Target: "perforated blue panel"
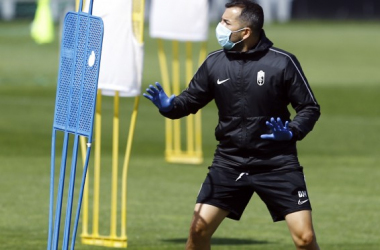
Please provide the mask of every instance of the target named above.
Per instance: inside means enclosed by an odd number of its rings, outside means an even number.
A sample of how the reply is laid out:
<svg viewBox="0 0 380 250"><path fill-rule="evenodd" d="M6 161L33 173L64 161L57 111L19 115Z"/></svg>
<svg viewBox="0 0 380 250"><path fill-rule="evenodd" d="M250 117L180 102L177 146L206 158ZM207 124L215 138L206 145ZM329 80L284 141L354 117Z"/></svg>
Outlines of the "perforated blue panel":
<svg viewBox="0 0 380 250"><path fill-rule="evenodd" d="M89 15L85 13L68 12L64 21L63 34L62 38L58 81L55 110L54 121L54 128L76 134L87 136L92 134L93 121L95 109L97 88L103 36L103 23L101 18Z"/></svg>

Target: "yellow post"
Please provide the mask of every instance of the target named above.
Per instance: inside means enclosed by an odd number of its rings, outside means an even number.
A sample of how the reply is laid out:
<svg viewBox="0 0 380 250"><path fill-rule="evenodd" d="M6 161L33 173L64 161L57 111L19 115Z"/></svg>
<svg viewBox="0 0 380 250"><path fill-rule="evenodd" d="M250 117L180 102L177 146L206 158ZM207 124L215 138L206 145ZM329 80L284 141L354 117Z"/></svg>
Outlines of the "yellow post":
<svg viewBox="0 0 380 250"><path fill-rule="evenodd" d="M121 213L120 218L121 230L120 228L121 235L117 236L118 214L118 176L119 154L119 132L120 128L119 111L119 93L115 92L114 101L113 128L112 143L112 170L111 202L110 225L110 235L99 235L100 177L101 153L101 91L98 89L97 104L95 118L95 134L94 143L95 151L94 155L95 159L94 163L93 206L92 232L90 235L88 227L89 222L88 217L88 212L89 186L88 181L89 177L87 172L87 177L84 192L82 217L83 215L82 243L92 245L125 248L127 247L127 176L133 139L137 119L139 100L139 96L135 96L135 101L131 117L124 162L123 163L121 181ZM145 0L133 0L133 9L132 18L133 30L139 42L143 44L144 12ZM82 154L86 152L85 144L85 140L81 138L81 146Z"/></svg>
<svg viewBox="0 0 380 250"><path fill-rule="evenodd" d="M89 189L89 168L87 168L87 171L83 193L82 206L82 215L83 213L82 220L82 235L88 235L88 209L89 199L88 195ZM86 141L85 137L81 136L80 137L80 145L82 156L83 161L83 165L85 164L86 154Z"/></svg>
<svg viewBox="0 0 380 250"><path fill-rule="evenodd" d="M132 147L133 137L136 125L139 103L139 96L136 96L132 113L131 118L126 148L125 155L122 172L122 176L121 199L121 234L120 239L125 243L125 247L127 247L127 176L129 165L131 151ZM133 29L136 36L140 44L143 44L144 15L145 0L133 0L133 12L132 16L133 22Z"/></svg>
<svg viewBox="0 0 380 250"><path fill-rule="evenodd" d="M165 90L169 97L171 95L172 91L171 92L170 82L169 71L167 65L167 61L164 47L164 43L162 39L158 39L158 54L160 70L162 78L162 83ZM173 153L173 145L172 126L173 122L169 119L165 119L165 155L172 155Z"/></svg>
<svg viewBox="0 0 380 250"><path fill-rule="evenodd" d="M95 137L94 148L95 154L94 152L95 157L94 162L94 179L93 202L93 226L92 233L95 237L99 236L99 206L100 184L100 176L101 154L101 124L102 120L101 111L101 107L102 97L101 90L98 90L97 97L97 101L95 119Z"/></svg>
<svg viewBox="0 0 380 250"><path fill-rule="evenodd" d="M122 182L122 194L121 201L122 205L121 214L121 238L125 239L126 243L127 241L127 176L131 151L133 138L137 117L139 102L139 96L135 97L135 102L134 107L131 118L130 125L129 134L126 148L124 164L123 163Z"/></svg>
<svg viewBox="0 0 380 250"><path fill-rule="evenodd" d="M165 155L166 161L174 163L199 164L203 162L201 124L201 113L199 110L198 113L194 115L189 115L186 119L186 131L185 136L181 136L181 124L179 120L175 120L165 119ZM158 55L163 87L168 95L174 94L178 95L182 88L180 84L181 80L180 66L181 66L179 43L178 41L172 41L172 47L171 74L172 78L170 80L169 73L168 64L164 47L164 43L162 39L158 39ZM194 73L193 50L193 44L190 42L185 42L185 81L189 83ZM204 41L201 45L198 64L200 65L206 56L206 44ZM184 138L186 141L186 148L182 149L181 139Z"/></svg>
<svg viewBox="0 0 380 250"><path fill-rule="evenodd" d="M180 69L178 41L173 41L172 44L173 53L172 68L172 85L173 93L177 96L180 92ZM180 120L178 119L173 121L174 125L174 154L180 154L181 152L181 138L180 133L181 129Z"/></svg>
<svg viewBox="0 0 380 250"><path fill-rule="evenodd" d="M195 121L194 125L195 127L195 154L197 158L201 159L203 158L202 143L202 135L201 110L200 110L194 115ZM206 57L207 53L207 43L202 41L198 60L198 65L200 66L203 62Z"/></svg>
<svg viewBox="0 0 380 250"><path fill-rule="evenodd" d="M117 199L118 177L118 163L119 153L118 155L119 147L119 93L117 90L114 97L114 106L113 129L113 138L112 161L112 180L111 203L111 211L110 234L111 237L116 237L117 217Z"/></svg>
<svg viewBox="0 0 380 250"><path fill-rule="evenodd" d="M194 117L195 116L191 115L187 117L187 127L186 125L187 131L187 151L189 155L193 155L194 153ZM190 82L193 72L192 48L192 43L190 42L186 42L186 82Z"/></svg>

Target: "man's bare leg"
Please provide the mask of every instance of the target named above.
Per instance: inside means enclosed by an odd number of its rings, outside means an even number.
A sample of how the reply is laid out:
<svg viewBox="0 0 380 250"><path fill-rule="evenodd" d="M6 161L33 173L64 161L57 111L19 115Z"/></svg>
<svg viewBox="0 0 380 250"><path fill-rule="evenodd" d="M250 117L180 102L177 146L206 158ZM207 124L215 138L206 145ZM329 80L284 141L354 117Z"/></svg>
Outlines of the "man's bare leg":
<svg viewBox="0 0 380 250"><path fill-rule="evenodd" d="M186 245L186 250L210 250L210 245L211 237L225 217L227 216L229 212L211 205L203 204L197 204L195 206L194 213L190 228L189 236Z"/></svg>
<svg viewBox="0 0 380 250"><path fill-rule="evenodd" d="M300 211L288 214L285 218L293 240L295 244L297 250L305 249L310 250L319 250L319 247L317 243L315 233L313 228L312 221L311 211L307 210L303 210L305 211Z"/></svg>

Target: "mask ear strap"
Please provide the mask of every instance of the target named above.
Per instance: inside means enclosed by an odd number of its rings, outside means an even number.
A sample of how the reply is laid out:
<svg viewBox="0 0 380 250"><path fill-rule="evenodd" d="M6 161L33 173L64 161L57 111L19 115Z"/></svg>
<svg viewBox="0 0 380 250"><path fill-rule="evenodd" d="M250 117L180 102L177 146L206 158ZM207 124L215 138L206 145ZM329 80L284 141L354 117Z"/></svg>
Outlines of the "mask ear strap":
<svg viewBox="0 0 380 250"><path fill-rule="evenodd" d="M248 28L249 27L244 27L240 29L235 31L231 31L231 33L234 33L239 32L243 30Z"/></svg>
<svg viewBox="0 0 380 250"><path fill-rule="evenodd" d="M241 31L245 29L247 29L247 27L245 27L238 30L234 31L231 32L234 33ZM235 42L235 45L242 42L243 41L245 40L243 39L239 40L241 41Z"/></svg>
<svg viewBox="0 0 380 250"><path fill-rule="evenodd" d="M235 42L235 45L242 42L243 41L245 40L243 39L239 40L241 41Z"/></svg>

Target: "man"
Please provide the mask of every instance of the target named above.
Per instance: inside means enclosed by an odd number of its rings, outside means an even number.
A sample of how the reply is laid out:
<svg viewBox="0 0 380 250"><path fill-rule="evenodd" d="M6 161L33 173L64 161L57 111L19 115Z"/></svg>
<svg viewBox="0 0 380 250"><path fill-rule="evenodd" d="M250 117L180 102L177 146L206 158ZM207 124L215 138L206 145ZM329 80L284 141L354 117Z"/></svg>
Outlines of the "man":
<svg viewBox="0 0 380 250"><path fill-rule="evenodd" d="M216 29L217 38L223 49L210 54L195 74L187 89L177 96L168 97L158 82L155 87L151 85L143 95L155 104L163 116L173 119L177 119L195 113L212 100L216 101L219 117L219 122L215 131L216 138L219 142L216 149L211 167L198 195L186 249L210 249L211 237L225 217L239 220L252 195L255 191L266 205L274 221L285 220L297 249L319 249L312 224L311 207L301 166L297 158L296 141L304 138L312 129L320 115L320 108L297 60L292 54L273 47L263 30L263 9L257 4L247 0L235 0L226 4L226 9ZM291 121L287 107L290 103L297 113Z"/></svg>

